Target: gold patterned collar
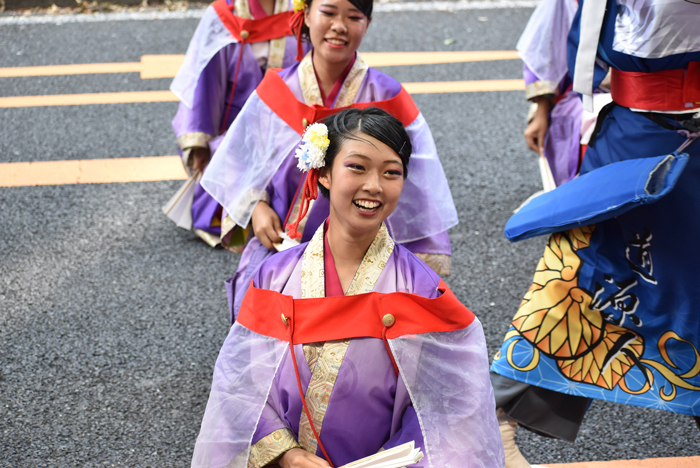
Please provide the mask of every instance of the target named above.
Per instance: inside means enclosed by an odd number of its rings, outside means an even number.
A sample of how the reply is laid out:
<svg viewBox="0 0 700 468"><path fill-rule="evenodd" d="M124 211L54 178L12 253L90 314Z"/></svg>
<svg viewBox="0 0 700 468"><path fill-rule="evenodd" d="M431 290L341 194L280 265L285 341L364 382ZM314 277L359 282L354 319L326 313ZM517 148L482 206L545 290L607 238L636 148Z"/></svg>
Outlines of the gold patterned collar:
<svg viewBox="0 0 700 468"><path fill-rule="evenodd" d="M377 235L368 249L358 269L346 294L352 295L372 292L378 279L394 249L394 242L383 222ZM324 232L324 223L322 223L307 246L302 258L301 279L302 298L325 298Z"/></svg>
<svg viewBox="0 0 700 468"><path fill-rule="evenodd" d="M358 91L368 71L369 68L358 53L354 62L339 92L333 107L336 108L346 107L352 104L355 100ZM298 74L305 103L310 106L315 105L323 106L323 101L312 62L312 51L309 51L301 62L298 68Z"/></svg>

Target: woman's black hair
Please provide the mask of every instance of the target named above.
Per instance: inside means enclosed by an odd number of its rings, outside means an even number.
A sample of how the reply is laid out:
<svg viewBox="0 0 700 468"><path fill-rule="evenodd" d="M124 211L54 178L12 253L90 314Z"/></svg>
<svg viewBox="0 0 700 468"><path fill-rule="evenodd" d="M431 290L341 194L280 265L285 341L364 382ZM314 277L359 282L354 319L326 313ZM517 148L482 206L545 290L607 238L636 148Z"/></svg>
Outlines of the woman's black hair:
<svg viewBox="0 0 700 468"><path fill-rule="evenodd" d="M371 19L373 10L373 0L347 0L368 18L368 20ZM303 37L309 38L309 29L304 22L301 27L301 33ZM306 0L307 7L311 6L313 0Z"/></svg>
<svg viewBox="0 0 700 468"><path fill-rule="evenodd" d="M376 139L390 147L400 157L403 167L403 178L407 178L409 158L412 152L412 145L409 137L402 123L395 117L383 110L375 107L369 107L364 109L350 108L330 116L322 122L328 127L328 137L330 141L325 157L325 169L330 170L337 154L345 141L350 139L355 140L366 141L358 134L363 133ZM319 183L319 190L325 197L329 199L329 191Z"/></svg>

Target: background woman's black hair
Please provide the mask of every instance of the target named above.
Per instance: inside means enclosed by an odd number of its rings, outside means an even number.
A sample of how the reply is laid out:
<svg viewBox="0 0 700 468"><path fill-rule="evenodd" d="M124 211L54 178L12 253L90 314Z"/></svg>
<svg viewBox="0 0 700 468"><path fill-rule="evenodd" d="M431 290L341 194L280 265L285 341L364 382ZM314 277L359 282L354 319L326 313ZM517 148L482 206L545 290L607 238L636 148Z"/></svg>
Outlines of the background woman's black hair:
<svg viewBox="0 0 700 468"><path fill-rule="evenodd" d="M343 144L347 139L358 140L364 140L358 133L363 133L372 137L387 145L398 155L402 162L404 180L407 176L409 159L412 152L412 145L409 137L402 123L384 110L374 107L369 107L364 109L351 108L332 115L325 119L323 123L328 127L328 136L330 143L327 149L325 159L325 167L328 171L332 166L335 158ZM319 183L319 190L325 197L329 197L328 190Z"/></svg>
<svg viewBox="0 0 700 468"><path fill-rule="evenodd" d="M347 0L365 15L369 20L372 16L373 8L373 0ZM301 31L302 37L309 38L309 30L305 23L302 23L301 27ZM306 0L307 7L310 7L313 0ZM315 0L320 1L322 0Z"/></svg>

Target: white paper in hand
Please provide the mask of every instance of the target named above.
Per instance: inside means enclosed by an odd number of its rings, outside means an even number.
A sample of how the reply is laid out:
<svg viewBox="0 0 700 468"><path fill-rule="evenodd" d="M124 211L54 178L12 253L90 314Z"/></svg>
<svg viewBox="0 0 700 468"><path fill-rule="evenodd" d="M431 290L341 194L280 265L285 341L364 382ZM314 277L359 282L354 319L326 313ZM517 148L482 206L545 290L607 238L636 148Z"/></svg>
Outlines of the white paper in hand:
<svg viewBox="0 0 700 468"><path fill-rule="evenodd" d="M163 208L163 213L170 219L175 222L177 226L188 230L192 229L192 221L191 208L193 201L194 194L197 184L201 178L201 172L197 171L184 183L176 193Z"/></svg>
<svg viewBox="0 0 700 468"><path fill-rule="evenodd" d="M400 468L420 462L424 455L420 449L415 447L415 442L411 441L404 444L378 453L350 463L339 468Z"/></svg>
<svg viewBox="0 0 700 468"><path fill-rule="evenodd" d="M282 239L282 243L273 243L273 247L279 252L283 251L296 246L300 244L300 240L291 238L285 233L281 233L279 234Z"/></svg>

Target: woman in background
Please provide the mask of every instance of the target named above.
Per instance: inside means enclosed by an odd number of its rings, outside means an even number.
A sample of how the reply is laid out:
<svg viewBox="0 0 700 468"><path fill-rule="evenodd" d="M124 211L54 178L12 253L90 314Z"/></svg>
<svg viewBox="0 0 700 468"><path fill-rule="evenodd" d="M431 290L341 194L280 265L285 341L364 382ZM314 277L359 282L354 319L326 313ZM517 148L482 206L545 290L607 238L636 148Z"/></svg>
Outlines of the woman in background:
<svg viewBox="0 0 700 468"><path fill-rule="evenodd" d="M246 100L261 81L267 68L282 68L292 65L297 52L295 39L292 35L290 23L292 9L289 0L218 0L207 8L191 41L184 63L170 87L181 100L177 114L172 122L185 167L190 175L201 175L230 125L237 116ZM190 205L180 210L185 212L187 220L183 224L174 214L178 210L171 210L173 220L182 227L191 228L212 247L219 244L223 216L221 206L202 189L196 176L196 188L178 202Z"/></svg>
<svg viewBox="0 0 700 468"><path fill-rule="evenodd" d="M229 281L229 291L232 302L231 318L234 319L246 289L261 262L276 251L274 245L289 237L288 224L307 211L293 232L303 242L308 241L330 212L327 200L320 199L307 206L300 205L305 179L297 169L293 153L306 126L344 107L381 107L396 117L406 126L414 151L414 166L396 211L386 223L393 238L418 255L439 274L449 274L451 249L447 229L458 223L456 211L430 130L408 93L392 78L367 66L357 52L372 18L373 0L315 0L298 11L296 32L299 36L308 37L313 47L300 63L278 73L270 71L248 101L215 154L202 180L202 186L225 208L231 222L223 224L222 233L226 236L251 224L255 235L245 247L236 275Z"/></svg>

